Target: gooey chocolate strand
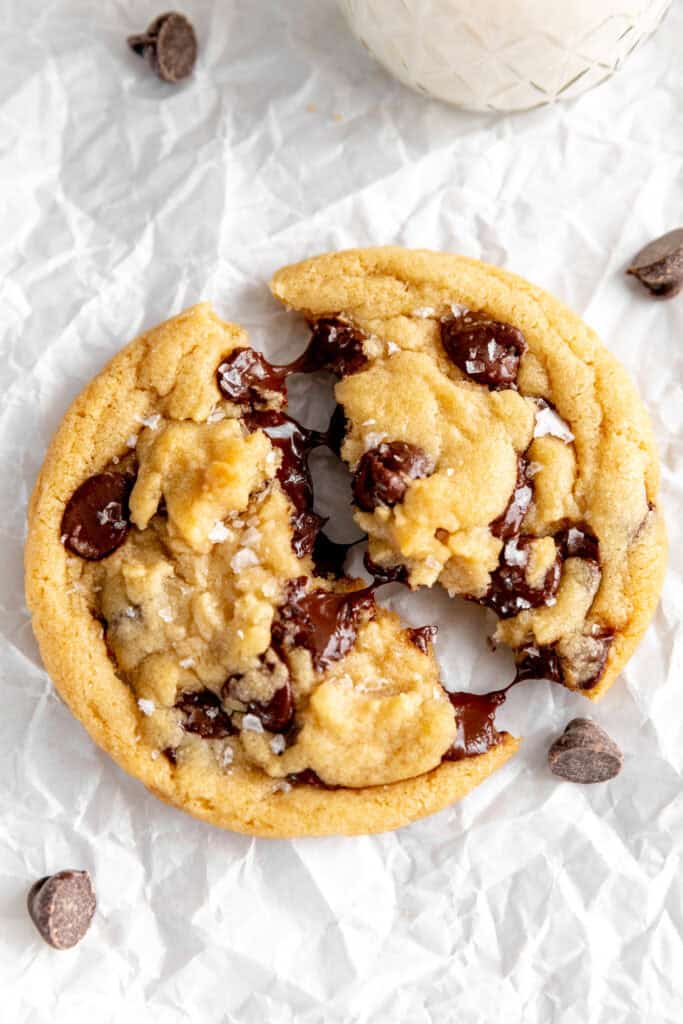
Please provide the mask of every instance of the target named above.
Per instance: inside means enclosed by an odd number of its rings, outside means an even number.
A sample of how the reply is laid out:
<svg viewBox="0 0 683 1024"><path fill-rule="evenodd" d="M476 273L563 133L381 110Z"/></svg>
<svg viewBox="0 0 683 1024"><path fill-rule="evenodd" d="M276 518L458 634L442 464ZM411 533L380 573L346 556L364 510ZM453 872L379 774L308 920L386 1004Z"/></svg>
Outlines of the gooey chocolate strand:
<svg viewBox="0 0 683 1024"><path fill-rule="evenodd" d="M320 318L313 324L310 342L302 354L290 363L278 365L270 363L264 356L250 348L235 348L219 365L216 376L219 389L226 399L236 404L253 406L266 403L271 395L279 394L286 398L286 380L291 374L329 371L342 378L361 369L367 361L363 348L364 335L354 326L338 317Z"/></svg>

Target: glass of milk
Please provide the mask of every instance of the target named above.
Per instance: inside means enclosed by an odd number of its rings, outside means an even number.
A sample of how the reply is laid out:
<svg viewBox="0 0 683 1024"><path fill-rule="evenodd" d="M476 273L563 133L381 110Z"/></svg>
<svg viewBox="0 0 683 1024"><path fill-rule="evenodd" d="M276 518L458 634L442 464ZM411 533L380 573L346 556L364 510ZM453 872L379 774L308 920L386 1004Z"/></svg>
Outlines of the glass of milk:
<svg viewBox="0 0 683 1024"><path fill-rule="evenodd" d="M636 47L656 29L672 0L338 0L354 32L383 65L409 87L464 108L481 111L507 111L528 109L564 98L572 98L612 76Z"/></svg>

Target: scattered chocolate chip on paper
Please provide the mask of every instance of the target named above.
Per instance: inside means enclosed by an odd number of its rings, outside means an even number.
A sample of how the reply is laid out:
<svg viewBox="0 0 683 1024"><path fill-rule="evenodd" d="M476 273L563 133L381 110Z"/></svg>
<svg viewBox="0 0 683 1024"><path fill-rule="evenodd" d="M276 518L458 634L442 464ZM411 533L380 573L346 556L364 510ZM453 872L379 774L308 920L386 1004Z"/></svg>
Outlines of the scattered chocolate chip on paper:
<svg viewBox="0 0 683 1024"><path fill-rule="evenodd" d="M55 949L65 950L73 947L84 937L91 923L96 907L96 897L88 871L64 870L52 875L39 879L28 892L27 902L29 914L42 938Z"/></svg>
<svg viewBox="0 0 683 1024"><path fill-rule="evenodd" d="M677 228L652 241L635 255L626 273L634 275L655 298L672 298L683 288L683 228Z"/></svg>
<svg viewBox="0 0 683 1024"><path fill-rule="evenodd" d="M590 719L578 718L571 720L562 735L551 746L548 753L549 767L554 774L567 781L582 784L590 784L607 781L619 773L623 764L623 754L616 744L602 728Z"/></svg>
<svg viewBox="0 0 683 1024"><path fill-rule="evenodd" d="M154 72L165 82L176 83L189 76L193 71L197 56L197 39L191 22L180 12L167 12L157 17L148 27L146 32L128 37L128 44L135 53L147 60Z"/></svg>

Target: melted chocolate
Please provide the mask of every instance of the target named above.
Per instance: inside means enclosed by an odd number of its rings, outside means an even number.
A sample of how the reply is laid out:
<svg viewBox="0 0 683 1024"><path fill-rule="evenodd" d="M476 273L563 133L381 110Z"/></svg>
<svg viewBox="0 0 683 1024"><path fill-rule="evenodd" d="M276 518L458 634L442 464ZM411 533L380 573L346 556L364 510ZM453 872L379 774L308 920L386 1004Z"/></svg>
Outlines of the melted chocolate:
<svg viewBox="0 0 683 1024"><path fill-rule="evenodd" d="M429 646L434 640L438 631L438 627L431 625L425 625L420 627L410 628L408 632L409 641L415 645L423 654L427 655Z"/></svg>
<svg viewBox="0 0 683 1024"><path fill-rule="evenodd" d="M216 374L219 389L225 398L236 404L252 406L262 404L268 400L269 395L275 394L286 395L286 378L289 372L288 366L274 366L261 354L249 347L235 349L219 364Z"/></svg>
<svg viewBox="0 0 683 1024"><path fill-rule="evenodd" d="M181 694L174 706L182 712L181 725L185 731L196 734L205 739L216 739L228 737L238 732L217 695L210 690L205 689L198 692L187 691Z"/></svg>
<svg viewBox="0 0 683 1024"><path fill-rule="evenodd" d="M251 412L243 418L250 430L261 429L266 433L273 445L279 449L282 455L281 462L276 475L282 488L294 507L292 522L294 529L292 547L299 558L313 551L317 535L325 520L312 511L313 501L313 486L308 461L311 451L327 442L325 434L306 428L284 413L272 411Z"/></svg>
<svg viewBox="0 0 683 1024"><path fill-rule="evenodd" d="M406 566L401 564L386 566L382 566L372 560L368 552L366 552L363 560L366 571L372 576L374 581L378 584L397 582L405 583L408 578L408 570Z"/></svg>
<svg viewBox="0 0 683 1024"><path fill-rule="evenodd" d="M501 553L499 565L491 575L491 581L488 591L478 602L490 608L502 619L514 616L524 610L548 605L556 595L559 585L561 573L561 559L559 553L546 573L540 586L532 588L527 581L526 574L529 557L529 547L536 538L528 536L511 539L505 544Z"/></svg>
<svg viewBox="0 0 683 1024"><path fill-rule="evenodd" d="M292 725L294 720L295 709L291 683L288 681L276 691L272 697L267 703L255 702L249 702L248 711L258 717L266 730L276 733L286 732Z"/></svg>
<svg viewBox="0 0 683 1024"><path fill-rule="evenodd" d="M373 616L375 611L374 591L376 583L364 589L342 593L331 593L320 589L305 593L306 577L290 581L285 603L280 607L272 628L272 641L274 649L280 652L294 646L303 647L311 652L316 669L322 669L345 655L355 643L359 621L363 615Z"/></svg>
<svg viewBox="0 0 683 1024"><path fill-rule="evenodd" d="M491 534L503 540L508 540L515 536L519 533L524 518L531 503L533 492L528 473L528 462L521 456L518 462L516 483L505 511L490 524Z"/></svg>
<svg viewBox="0 0 683 1024"><path fill-rule="evenodd" d="M216 372L217 385L224 397L235 404L253 406L264 405L272 395L286 396L286 382L288 375L296 373L307 373L323 370L332 372L341 377L357 372L367 361L363 351L364 335L351 324L336 317L319 318L312 326L312 335L308 345L302 354L290 363L278 365L270 363L263 355L248 347L235 349L222 360Z"/></svg>
<svg viewBox="0 0 683 1024"><path fill-rule="evenodd" d="M556 536L555 540L564 558L576 557L592 561L599 565L600 563L599 543L597 539L584 524L572 526Z"/></svg>
<svg viewBox="0 0 683 1024"><path fill-rule="evenodd" d="M468 311L441 323L441 342L449 358L474 381L487 386L492 390L515 387L521 357L527 348L523 334L515 327L492 319L485 314Z"/></svg>
<svg viewBox="0 0 683 1024"><path fill-rule="evenodd" d="M165 747L161 752L166 758L169 762L173 766L177 765L177 757L176 748L170 747Z"/></svg>
<svg viewBox="0 0 683 1024"><path fill-rule="evenodd" d="M433 461L424 450L414 445L400 441L384 442L364 453L359 462L352 479L352 492L356 504L365 511L372 511L379 506L391 507L402 501L410 480L427 477L433 470Z"/></svg>
<svg viewBox="0 0 683 1024"><path fill-rule="evenodd" d="M502 734L496 728L494 719L497 708L504 703L507 689L485 694L475 694L460 692L447 694L456 712L457 730L453 743L441 760L454 761L484 753L501 742Z"/></svg>
<svg viewBox="0 0 683 1024"><path fill-rule="evenodd" d="M361 542L364 538L348 543L334 542L322 531L317 534L312 554L315 567L315 574L319 576L331 576L338 579L343 576L344 565L350 549Z"/></svg>
<svg viewBox="0 0 683 1024"><path fill-rule="evenodd" d="M529 645L520 649L516 652L517 664L514 682L519 682L529 679L544 679L552 682L563 683L563 675L560 660L554 648L548 645L542 646Z"/></svg>
<svg viewBox="0 0 683 1024"><path fill-rule="evenodd" d="M361 369L368 362L363 350L364 335L350 323L337 317L326 317L318 320L312 325L313 332L310 342L303 354L291 364L291 372L300 372L329 371L340 377L352 374Z"/></svg>
<svg viewBox="0 0 683 1024"><path fill-rule="evenodd" d="M87 560L101 560L115 551L126 539L129 529L129 498L134 482L134 477L126 473L105 472L92 476L79 486L66 504L61 523L61 536L63 544L71 552Z"/></svg>
<svg viewBox="0 0 683 1024"><path fill-rule="evenodd" d="M286 776L286 781L293 785L307 785L328 790L335 790L341 787L326 784L317 774L313 769L308 768L296 773L291 773Z"/></svg>

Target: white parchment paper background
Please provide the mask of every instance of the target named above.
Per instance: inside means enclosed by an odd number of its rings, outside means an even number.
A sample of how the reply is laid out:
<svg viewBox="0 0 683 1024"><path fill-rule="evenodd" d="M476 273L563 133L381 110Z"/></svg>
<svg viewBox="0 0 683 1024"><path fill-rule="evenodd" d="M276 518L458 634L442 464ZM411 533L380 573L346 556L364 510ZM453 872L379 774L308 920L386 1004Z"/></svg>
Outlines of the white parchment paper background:
<svg viewBox="0 0 683 1024"><path fill-rule="evenodd" d="M2 328L0 428L0 1018L8 1024L410 1022L632 1024L680 1021L683 1003L683 828L681 687L683 568L683 299L655 304L622 275L627 258L648 239L683 222L683 12L677 0L663 27L618 78L572 105L504 119L468 116L409 93L379 70L349 35L332 0L183 0L197 27L202 52L194 79L175 90L154 79L123 43L164 7L151 0L5 0L0 6L0 243ZM637 377L658 431L672 547L670 575L656 621L620 682L594 711L627 752L624 773L607 787L579 788L553 780L545 765L546 745L571 716L592 711L584 700L541 683L516 690L504 721L527 738L519 757L456 808L397 833L374 838L266 842L215 831L157 802L98 751L55 696L38 658L21 592L25 505L48 440L72 396L134 334L201 298L211 298L222 315L248 325L256 344L277 355L297 351L303 334L269 297L265 283L276 266L325 249L387 242L455 250L508 266L553 291L583 314ZM35 877L65 867L88 867L96 880L100 912L85 942L69 954L42 946L24 912L25 891ZM422 595L407 602L411 622L439 620L443 668L464 687L484 689L508 677L509 661L486 651L479 610ZM309 423L323 420L322 404L297 384L295 406ZM326 504L347 500L335 483Z"/></svg>

